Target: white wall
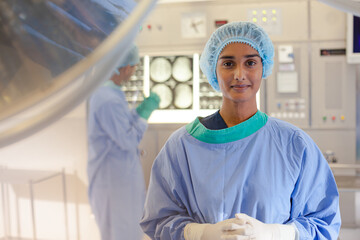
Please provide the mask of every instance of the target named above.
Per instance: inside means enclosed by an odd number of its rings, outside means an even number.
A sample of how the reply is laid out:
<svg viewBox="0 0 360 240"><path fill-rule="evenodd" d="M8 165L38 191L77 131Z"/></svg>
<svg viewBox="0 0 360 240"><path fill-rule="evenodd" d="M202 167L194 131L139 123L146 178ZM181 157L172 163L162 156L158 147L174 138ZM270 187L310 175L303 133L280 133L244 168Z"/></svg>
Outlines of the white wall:
<svg viewBox="0 0 360 240"><path fill-rule="evenodd" d="M87 239L85 240L99 239L98 231L93 218L91 216L91 211L88 204L87 193L87 177L86 173L87 153L86 118L86 104L83 103L70 113L53 124L32 136L9 146L0 149L0 166L10 169L17 169L26 170L27 173L31 173L35 170L48 171L61 171L64 167L66 174L68 209L68 218L70 239ZM65 223L62 184L62 178L59 176L44 182L40 183L34 185L34 189L36 225L37 237L41 239L66 239L65 230ZM9 193L10 217L10 226L5 230L13 236L32 238L33 235L31 217L29 188L27 184L8 184ZM0 234L0 239L4 234L3 213L2 208L3 204L1 201Z"/></svg>

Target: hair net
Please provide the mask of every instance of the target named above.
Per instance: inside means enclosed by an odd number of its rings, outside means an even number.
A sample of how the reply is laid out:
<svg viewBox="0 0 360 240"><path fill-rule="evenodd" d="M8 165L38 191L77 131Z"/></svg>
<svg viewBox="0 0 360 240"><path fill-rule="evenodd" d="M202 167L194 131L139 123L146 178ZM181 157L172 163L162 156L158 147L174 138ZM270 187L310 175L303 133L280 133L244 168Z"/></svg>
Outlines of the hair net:
<svg viewBox="0 0 360 240"><path fill-rule="evenodd" d="M136 45L132 45L132 46L125 58L122 61L119 67L117 68L120 68L128 65L133 66L139 63L140 60L139 57L138 49Z"/></svg>
<svg viewBox="0 0 360 240"><path fill-rule="evenodd" d="M267 78L271 74L273 66L274 48L272 42L266 32L262 28L255 24L250 22L232 22L234 23L229 23L222 26L215 31L207 42L200 59L200 68L207 78L212 87L217 91L221 91L220 90L216 74L216 68L218 57L225 46L231 43L244 43L248 44L256 50L257 50L262 60L263 68L262 78Z"/></svg>

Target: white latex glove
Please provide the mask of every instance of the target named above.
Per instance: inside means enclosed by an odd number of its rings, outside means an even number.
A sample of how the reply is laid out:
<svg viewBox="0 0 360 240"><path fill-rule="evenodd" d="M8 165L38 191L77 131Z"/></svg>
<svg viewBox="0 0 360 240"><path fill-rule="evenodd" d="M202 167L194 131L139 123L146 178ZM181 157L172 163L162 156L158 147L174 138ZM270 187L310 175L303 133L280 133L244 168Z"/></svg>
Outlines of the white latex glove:
<svg viewBox="0 0 360 240"><path fill-rule="evenodd" d="M190 223L185 226L184 231L184 238L187 240L216 240L227 239L227 236L233 236L234 234L251 235L250 225L242 225L242 220L236 219L237 218L232 218L213 224L206 224Z"/></svg>
<svg viewBox="0 0 360 240"><path fill-rule="evenodd" d="M228 235L223 239L232 240L241 240L245 239L258 240L295 240L296 232L295 227L290 225L278 224L266 224L262 222L245 214L238 213L240 214L236 214L236 218L241 221L237 223L244 226L250 226L249 230L245 234L237 233L232 235Z"/></svg>

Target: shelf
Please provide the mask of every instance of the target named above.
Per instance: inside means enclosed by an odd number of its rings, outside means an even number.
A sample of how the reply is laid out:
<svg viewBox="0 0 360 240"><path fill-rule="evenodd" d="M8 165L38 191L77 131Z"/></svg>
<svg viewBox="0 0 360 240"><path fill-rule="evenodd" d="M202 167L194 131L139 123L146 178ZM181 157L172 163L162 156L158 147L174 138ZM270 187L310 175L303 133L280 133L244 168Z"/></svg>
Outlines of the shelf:
<svg viewBox="0 0 360 240"><path fill-rule="evenodd" d="M360 176L338 176L334 175L339 191L360 191Z"/></svg>
<svg viewBox="0 0 360 240"><path fill-rule="evenodd" d="M330 168L333 169L345 169L360 170L360 164L344 164L333 163L329 164Z"/></svg>
<svg viewBox="0 0 360 240"><path fill-rule="evenodd" d="M334 173L334 175L339 191L349 191L353 192L356 191L360 191L360 175L356 174L356 170L360 170L360 164L356 164L356 163L352 164L348 164L330 163L329 165L332 170ZM340 171L337 175L337 170L351 170L352 171L352 175L347 175L348 171L346 171L345 175L343 175L343 171L339 175Z"/></svg>

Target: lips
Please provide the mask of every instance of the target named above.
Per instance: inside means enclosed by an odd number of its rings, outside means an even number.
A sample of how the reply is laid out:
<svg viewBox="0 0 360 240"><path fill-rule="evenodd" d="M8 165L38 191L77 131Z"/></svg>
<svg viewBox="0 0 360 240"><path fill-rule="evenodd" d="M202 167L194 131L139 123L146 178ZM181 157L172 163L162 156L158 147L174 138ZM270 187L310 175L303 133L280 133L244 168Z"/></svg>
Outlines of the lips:
<svg viewBox="0 0 360 240"><path fill-rule="evenodd" d="M251 86L247 84L240 84L238 85L232 85L231 88L233 88L235 90L245 90Z"/></svg>

